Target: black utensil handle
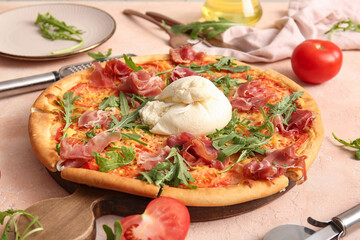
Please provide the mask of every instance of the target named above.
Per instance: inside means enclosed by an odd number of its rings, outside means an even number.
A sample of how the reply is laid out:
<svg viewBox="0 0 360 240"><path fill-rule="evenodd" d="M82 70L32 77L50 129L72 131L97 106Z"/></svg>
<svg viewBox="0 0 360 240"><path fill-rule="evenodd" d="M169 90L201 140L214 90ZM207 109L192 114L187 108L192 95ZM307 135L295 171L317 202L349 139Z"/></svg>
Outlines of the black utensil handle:
<svg viewBox="0 0 360 240"><path fill-rule="evenodd" d="M345 235L346 231L347 230L351 227L355 225L359 225L360 223L360 204L358 204L358 205L333 218L332 221L339 227L343 230L343 232L342 236Z"/></svg>
<svg viewBox="0 0 360 240"><path fill-rule="evenodd" d="M44 89L50 85L52 83L60 79L60 77L58 73L56 71L48 73L26 77L0 82L0 98L3 98L12 96L16 95Z"/></svg>

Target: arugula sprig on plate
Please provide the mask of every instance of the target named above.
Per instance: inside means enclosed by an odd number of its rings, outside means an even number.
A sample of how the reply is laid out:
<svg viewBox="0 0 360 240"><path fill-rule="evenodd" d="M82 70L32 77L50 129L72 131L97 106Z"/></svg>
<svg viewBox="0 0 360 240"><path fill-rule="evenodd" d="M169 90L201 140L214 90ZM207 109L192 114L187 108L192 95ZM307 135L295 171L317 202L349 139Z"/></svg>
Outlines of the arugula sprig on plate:
<svg viewBox="0 0 360 240"><path fill-rule="evenodd" d="M16 210L10 209L0 213L0 224L3 225L6 217L8 217L9 218L5 225L5 227L2 235L1 236L1 240L4 240L13 239L8 237L7 231L11 231L13 229L15 233L15 240L23 240L27 238L30 235L36 232L44 230L43 226L41 224L38 220L38 217L36 217L29 213L23 210ZM29 218L31 219L31 220L28 226L26 227L22 233L19 233L18 227L16 223L16 218L21 215L24 215ZM36 224L38 227L33 228Z"/></svg>
<svg viewBox="0 0 360 240"><path fill-rule="evenodd" d="M34 25L39 25L43 37L47 39L54 40L59 39L75 41L79 43L69 48L57 51L51 52L51 54L60 54L69 52L79 47L84 44L84 39L80 36L83 32L82 30L78 29L74 26L67 25L64 21L61 21L52 16L50 13L42 14L39 13Z"/></svg>

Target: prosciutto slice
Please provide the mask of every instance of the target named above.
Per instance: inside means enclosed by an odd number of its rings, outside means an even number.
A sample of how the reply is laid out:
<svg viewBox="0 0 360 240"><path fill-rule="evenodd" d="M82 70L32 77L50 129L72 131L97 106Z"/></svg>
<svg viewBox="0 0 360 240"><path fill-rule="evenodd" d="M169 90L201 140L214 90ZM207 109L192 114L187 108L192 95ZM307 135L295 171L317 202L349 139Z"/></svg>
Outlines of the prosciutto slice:
<svg viewBox="0 0 360 240"><path fill-rule="evenodd" d="M170 58L176 63L189 63L193 61L202 61L206 55L204 52L197 52L189 45L188 45L183 46L183 47L175 49L170 49L169 54L170 54Z"/></svg>
<svg viewBox="0 0 360 240"><path fill-rule="evenodd" d="M166 86L166 84L160 77L156 76L151 76L148 72L144 70L141 70L137 72L132 72L127 78L126 80L119 85L119 90L121 91L143 95L147 97L151 97L154 96L159 95Z"/></svg>
<svg viewBox="0 0 360 240"><path fill-rule="evenodd" d="M188 68L180 67L175 67L171 74L171 76L169 78L169 82L171 83L181 78L191 76L196 76L199 74Z"/></svg>
<svg viewBox="0 0 360 240"><path fill-rule="evenodd" d="M238 109L239 111L243 111L247 112L251 110L256 110L261 108L259 107L264 107L270 98L274 97L275 94L273 90L267 87L263 82L254 80L243 84L239 86L234 96L229 100L232 105L233 109Z"/></svg>
<svg viewBox="0 0 360 240"><path fill-rule="evenodd" d="M119 60L114 59L107 62L104 68L102 68L101 64L97 62L92 63L95 67L91 75L90 76L90 85L94 87L115 87L115 80L117 79L121 80L128 77L132 71L126 64Z"/></svg>
<svg viewBox="0 0 360 240"><path fill-rule="evenodd" d="M67 167L81 167L84 163L93 158L92 153L93 151L97 152L101 152L112 142L120 140L121 136L119 132L112 132L114 133L106 132L101 132L91 139L88 143L81 142L73 145L69 143L67 138L63 138L61 141L60 150L60 155L61 161L57 162L57 167L58 171L60 171Z"/></svg>
<svg viewBox="0 0 360 240"><path fill-rule="evenodd" d="M93 127L97 124L99 124L102 126L107 126L109 123L108 117L113 114L112 113L111 111L97 110L93 110L95 111L88 111L82 114L79 119L78 122L78 126L88 128L95 128Z"/></svg>
<svg viewBox="0 0 360 240"><path fill-rule="evenodd" d="M299 109L295 112L294 112L290 115L290 119L288 122L288 126L285 126L280 115L275 115L272 117L272 121L274 125L274 126L277 130L278 131L285 136L290 136L295 132L303 131L307 126L311 126L312 123L315 118L315 117L312 111L303 109Z"/></svg>
<svg viewBox="0 0 360 240"><path fill-rule="evenodd" d="M138 153L137 163L145 170L148 171L150 170L157 165L157 164L165 161L171 150L170 147L167 146L163 148L158 152L156 153L142 152Z"/></svg>
<svg viewBox="0 0 360 240"><path fill-rule="evenodd" d="M306 173L305 162L306 156L300 156L295 155L294 145L286 148L276 150L270 153L261 161L254 160L244 165L243 170L243 174L246 179L257 180L270 180L274 178L278 177L286 172L290 168L300 168L303 172L304 180L306 180Z"/></svg>
<svg viewBox="0 0 360 240"><path fill-rule="evenodd" d="M218 155L219 151L214 148L212 144L212 140L207 139L203 138L198 138L189 133L182 133L178 136L170 136L167 141L168 146L171 147L178 145L182 146L180 153L188 163L192 166L203 165L207 165L215 168L220 169L224 168L224 163L217 160Z"/></svg>
<svg viewBox="0 0 360 240"><path fill-rule="evenodd" d="M95 67L93 71L90 76L90 85L94 87L102 87L104 88L109 87L113 87L115 86L112 75L104 72L104 70L100 64L101 63L95 62L93 64Z"/></svg>

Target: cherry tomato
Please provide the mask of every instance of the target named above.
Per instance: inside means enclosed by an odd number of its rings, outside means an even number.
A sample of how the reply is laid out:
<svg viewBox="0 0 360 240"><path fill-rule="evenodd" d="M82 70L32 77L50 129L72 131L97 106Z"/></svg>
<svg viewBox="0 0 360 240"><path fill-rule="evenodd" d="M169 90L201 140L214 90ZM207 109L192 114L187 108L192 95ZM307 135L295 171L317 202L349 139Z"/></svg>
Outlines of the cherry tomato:
<svg viewBox="0 0 360 240"><path fill-rule="evenodd" d="M341 49L337 45L332 42L324 40L310 39L311 40L306 40L300 44L295 48L291 57L291 62L294 73L301 79L306 82L313 83L321 83L329 80L336 76L340 70L342 63L342 58L343 60Z"/></svg>
<svg viewBox="0 0 360 240"><path fill-rule="evenodd" d="M122 240L136 239L147 240L153 239L162 240L184 240L188 231L190 223L190 216L187 207L182 203L174 198L164 197L160 197L151 201L147 206L144 213L141 215L132 215L124 218L121 222L123 229Z"/></svg>

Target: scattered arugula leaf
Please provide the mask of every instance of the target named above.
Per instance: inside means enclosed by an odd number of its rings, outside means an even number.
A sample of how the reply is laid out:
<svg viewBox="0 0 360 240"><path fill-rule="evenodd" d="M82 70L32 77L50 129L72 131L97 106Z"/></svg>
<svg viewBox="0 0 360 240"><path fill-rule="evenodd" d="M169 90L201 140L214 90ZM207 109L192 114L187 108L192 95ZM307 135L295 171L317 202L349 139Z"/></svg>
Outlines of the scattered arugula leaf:
<svg viewBox="0 0 360 240"><path fill-rule="evenodd" d="M36 232L44 230L44 229L40 222L38 221L38 217L36 217L29 213L23 210L16 210L10 209L0 213L0 224L3 225L6 217L9 217L8 221L6 222L5 227L3 233L1 237L1 240L6 240L10 239L7 233L7 231L11 231L12 230L12 228L15 233L15 240L23 240L27 238L30 235ZM22 233L19 233L15 218L20 215L24 215L31 219L31 221L27 227L26 227ZM34 228L30 230L35 224L39 227Z"/></svg>
<svg viewBox="0 0 360 240"><path fill-rule="evenodd" d="M332 132L333 137L339 142L346 146L351 147L357 149L358 149L355 153L355 159L360 160L360 138L358 138L354 140L349 140L349 142L347 142L344 140L340 139L333 133Z"/></svg>
<svg viewBox="0 0 360 240"><path fill-rule="evenodd" d="M112 53L112 48L109 48L107 53L105 54L103 54L103 53L99 51L98 53L89 52L88 55L88 56L92 57L95 60L101 60L105 59L111 55Z"/></svg>
<svg viewBox="0 0 360 240"><path fill-rule="evenodd" d="M165 162L162 162L158 164L150 170L144 172L140 172L141 176L138 179L146 181L149 183L152 183L162 188L164 185L179 186L180 184L184 184L190 188L195 189L197 186L189 184L191 182L195 182L195 181L191 174L187 169L185 164L187 164L186 160L179 154L177 148L172 148L171 151L167 157ZM173 156L173 162L169 161Z"/></svg>
<svg viewBox="0 0 360 240"><path fill-rule="evenodd" d="M229 28L235 26L239 25L238 24L227 20L223 18L219 18L219 19L220 20L216 21L193 22L192 22L188 24L175 25L171 27L171 31L176 34L185 33L190 32L190 36L193 40L194 39L198 38L200 34L201 34L205 35L208 39L212 38L219 34L224 32L225 31Z"/></svg>
<svg viewBox="0 0 360 240"><path fill-rule="evenodd" d="M39 13L35 22L35 25L39 25L43 37L47 39L54 40L59 39L77 41L79 43L69 48L57 51L51 52L53 54L60 54L69 52L79 47L85 43L83 39L80 35L84 32L81 30L75 28L77 27L67 25L64 21L60 21L52 16L50 13L42 14Z"/></svg>
<svg viewBox="0 0 360 240"><path fill-rule="evenodd" d="M131 57L129 57L125 54L123 54L123 57L127 66L135 72L137 72L143 69L141 66L137 66L133 61Z"/></svg>
<svg viewBox="0 0 360 240"><path fill-rule="evenodd" d="M349 19L347 20L340 21L334 24L329 30L325 32L325 34L329 34L329 39L331 42L332 38L332 37L336 32L341 31L345 32L346 31L351 31L360 32L360 24L358 24L352 21L351 18L347 18Z"/></svg>
<svg viewBox="0 0 360 240"><path fill-rule="evenodd" d="M114 224L114 233L109 225L103 224L103 228L106 234L107 238L107 240L120 240L123 230L122 226L120 221L115 221Z"/></svg>
<svg viewBox="0 0 360 240"><path fill-rule="evenodd" d="M103 157L99 154L101 153L93 152L92 153L99 167L99 171L102 172L107 172L112 170L129 164L135 159L136 153L134 149L131 146L128 148L124 146L121 146L120 151L121 149L121 153L114 151L110 151L105 153L107 157Z"/></svg>
<svg viewBox="0 0 360 240"><path fill-rule="evenodd" d="M288 122L290 119L291 114L297 110L296 101L299 98L303 95L303 92L294 92L293 94L284 96L281 101L277 102L275 105L267 103L266 106L270 108L269 112L271 117L272 116L279 114L281 117L284 125L288 125Z"/></svg>
<svg viewBox="0 0 360 240"><path fill-rule="evenodd" d="M67 92L64 94L64 98L60 96L59 95L60 100L57 100L57 103L64 109L57 109L64 115L63 118L66 123L64 129L61 131L65 132L70 125L72 124L73 120L79 117L80 117L80 115L72 116L74 111L80 108L75 108L74 105L77 100L80 99L80 96L75 96L74 98L74 92L70 91L71 92Z"/></svg>

